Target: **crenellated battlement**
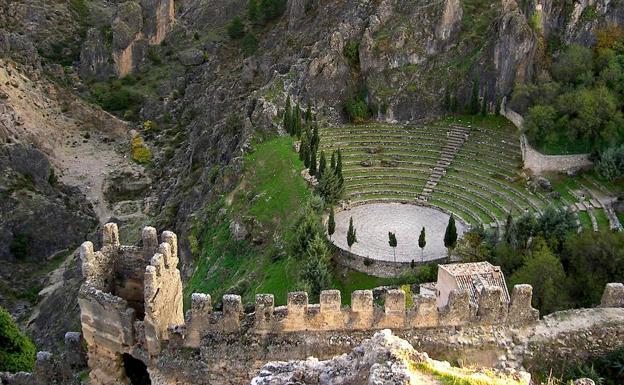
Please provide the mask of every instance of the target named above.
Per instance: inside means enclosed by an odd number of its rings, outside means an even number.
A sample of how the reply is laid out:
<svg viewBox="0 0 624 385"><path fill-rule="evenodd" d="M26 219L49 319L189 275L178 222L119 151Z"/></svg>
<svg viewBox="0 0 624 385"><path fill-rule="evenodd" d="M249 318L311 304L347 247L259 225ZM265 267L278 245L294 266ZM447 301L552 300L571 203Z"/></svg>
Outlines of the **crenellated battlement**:
<svg viewBox="0 0 624 385"><path fill-rule="evenodd" d="M123 354L145 361L157 360L163 349L182 346L195 349L208 347L215 341L236 341L241 340L270 341L275 338L290 340L305 333L336 335L361 335L381 329L393 329L398 332L412 334L442 333L462 327L467 328L491 326L501 329L538 325L539 313L531 304L533 288L529 285L516 285L509 296L504 285L479 284L468 290L456 287L448 292L448 299L441 306L438 297L420 294L412 295L409 302L403 290L389 289L378 299L371 290L357 290L351 293L350 306L343 305L343 294L337 290L325 290L320 293L319 303L311 304L307 292L292 292L288 294L286 306L276 306L273 294L256 294L254 312L245 313L241 296L230 294L223 296L221 309L214 309L211 295L203 293L192 293L190 308L184 317L182 307L182 285L180 277L177 238L174 233L165 230L158 239L156 229L148 226L142 231L142 246L124 246L120 242L116 224L106 224L103 229L102 249L95 251L92 242L84 242L80 250L85 281L81 288L79 300L84 338L88 345L92 384L125 384ZM624 286L620 283L607 284L601 307L624 307Z"/></svg>
<svg viewBox="0 0 624 385"><path fill-rule="evenodd" d="M383 297L383 304L375 303L372 290L356 290L351 295L351 306L342 305L342 296L339 290L323 290L318 304L309 304L307 292L292 292L288 294L287 305L275 307L273 294L257 294L254 313L244 314L240 296L230 295L223 296L223 311L213 311L210 295L196 293L192 295L191 307L186 316L186 328L185 345L191 347L199 347L203 336L213 332L226 333L246 331L261 334L270 334L309 331L348 331L375 330L388 328L397 330L417 328L446 327L481 324L487 325L502 324L520 325L538 321L538 311L531 306L532 289L530 285L515 285L510 303L504 302L500 288L484 288L479 298L478 307L471 305L467 291L453 290L445 307L438 310L435 297L423 295L413 295L414 307L406 308L406 295L404 291L395 289L387 291Z"/></svg>

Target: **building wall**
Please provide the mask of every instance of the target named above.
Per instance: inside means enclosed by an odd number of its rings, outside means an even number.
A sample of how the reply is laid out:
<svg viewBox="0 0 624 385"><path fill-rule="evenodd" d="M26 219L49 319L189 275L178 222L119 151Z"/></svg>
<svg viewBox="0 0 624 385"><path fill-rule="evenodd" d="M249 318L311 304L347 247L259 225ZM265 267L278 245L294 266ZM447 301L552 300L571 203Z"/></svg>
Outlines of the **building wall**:
<svg viewBox="0 0 624 385"><path fill-rule="evenodd" d="M438 293L437 297L436 304L438 308L442 308L447 305L449 296L452 290L458 289L457 283L454 277L448 272L442 268L438 268L438 276L436 286Z"/></svg>

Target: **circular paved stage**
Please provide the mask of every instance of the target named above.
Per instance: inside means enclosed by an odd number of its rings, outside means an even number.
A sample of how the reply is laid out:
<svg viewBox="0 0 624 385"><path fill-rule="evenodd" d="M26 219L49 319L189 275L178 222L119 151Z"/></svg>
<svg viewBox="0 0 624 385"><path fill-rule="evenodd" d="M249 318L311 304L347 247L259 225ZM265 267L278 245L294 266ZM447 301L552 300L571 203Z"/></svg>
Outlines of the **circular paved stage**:
<svg viewBox="0 0 624 385"><path fill-rule="evenodd" d="M422 226L426 228L426 246L424 250L424 261L428 261L446 257L447 253L443 240L446 227L449 219L449 215L439 210L429 207L408 204L394 203L372 203L353 207L351 209L339 212L335 214L336 230L332 237L333 243L344 250L348 250L346 238L350 217L353 217L354 226L356 229L358 242L352 246L351 252L360 256L367 257L378 260L395 261L393 251L388 242L388 231L395 232L397 237L396 262L421 261L421 251L418 245L418 239ZM464 225L456 219L458 238L466 231Z"/></svg>

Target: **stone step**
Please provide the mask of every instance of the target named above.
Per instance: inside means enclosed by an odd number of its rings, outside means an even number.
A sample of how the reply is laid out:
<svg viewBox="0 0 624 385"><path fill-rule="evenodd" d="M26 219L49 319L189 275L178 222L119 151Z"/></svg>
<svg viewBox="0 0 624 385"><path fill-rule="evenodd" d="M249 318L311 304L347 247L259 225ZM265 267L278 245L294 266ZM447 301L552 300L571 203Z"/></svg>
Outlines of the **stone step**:
<svg viewBox="0 0 624 385"><path fill-rule="evenodd" d="M431 188L425 187L423 190L424 193L428 193L429 194L433 192L433 190Z"/></svg>

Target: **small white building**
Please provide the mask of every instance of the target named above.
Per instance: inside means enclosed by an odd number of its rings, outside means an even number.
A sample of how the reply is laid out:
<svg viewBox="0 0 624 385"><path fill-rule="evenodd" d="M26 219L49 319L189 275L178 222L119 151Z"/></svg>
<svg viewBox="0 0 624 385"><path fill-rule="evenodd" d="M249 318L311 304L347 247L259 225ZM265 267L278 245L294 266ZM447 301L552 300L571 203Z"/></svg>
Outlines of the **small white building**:
<svg viewBox="0 0 624 385"><path fill-rule="evenodd" d="M473 263L459 263L442 265L438 265L438 273L437 282L435 288L438 308L444 307L447 303L450 292L454 289L468 291L470 296L470 302L476 306L478 302L478 297L483 287L490 286L497 286L502 289L503 301L509 302L510 298L503 273L498 266L495 266L488 262L475 262Z"/></svg>

